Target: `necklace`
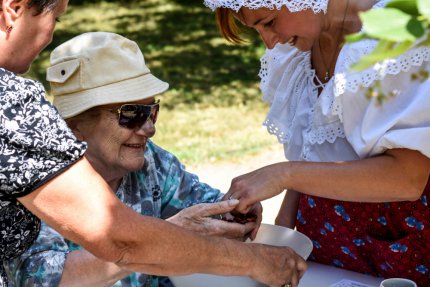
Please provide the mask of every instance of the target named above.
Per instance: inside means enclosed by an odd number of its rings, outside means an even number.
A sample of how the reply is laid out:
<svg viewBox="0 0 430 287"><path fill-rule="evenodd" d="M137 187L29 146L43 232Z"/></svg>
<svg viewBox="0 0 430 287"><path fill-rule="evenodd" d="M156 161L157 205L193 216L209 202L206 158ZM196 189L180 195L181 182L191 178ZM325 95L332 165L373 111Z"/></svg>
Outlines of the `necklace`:
<svg viewBox="0 0 430 287"><path fill-rule="evenodd" d="M321 57L322 64L323 64L326 71L325 73L324 80L326 82L331 78L330 73L331 70L334 62L334 58L336 54L337 50L337 46L334 50L334 52L329 63L329 68L324 61L324 59L322 56L320 41L320 39L318 39L318 46ZM349 6L349 0L347 0L347 1L344 13L341 27L340 31L338 35L336 44L340 45L339 44L342 36L342 32L344 27L346 16Z"/></svg>

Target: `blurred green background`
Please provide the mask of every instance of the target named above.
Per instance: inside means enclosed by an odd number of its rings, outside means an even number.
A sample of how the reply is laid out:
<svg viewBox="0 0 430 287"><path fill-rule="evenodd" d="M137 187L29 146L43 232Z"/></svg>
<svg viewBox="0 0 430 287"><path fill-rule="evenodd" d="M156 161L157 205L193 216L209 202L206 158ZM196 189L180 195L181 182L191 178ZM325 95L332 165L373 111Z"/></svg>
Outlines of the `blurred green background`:
<svg viewBox="0 0 430 287"><path fill-rule="evenodd" d="M75 1L71 0L67 13L60 18L53 41L34 63L28 75L43 82L49 91L49 87L44 79L46 67L49 63L49 55L53 48L71 38L84 32L97 31L106 31L118 33L138 43L153 74L170 84L170 89L160 97L162 102L160 119L157 123L157 132L154 141L175 154L187 164L195 165L209 162L230 161L239 161L276 145L276 138L265 133L261 126L268 108L260 99L259 82L258 74L260 65L259 57L264 53L264 47L254 32L248 32L249 44L238 46L229 44L219 36L214 19L214 13L202 4L203 0L147 0L115 1Z"/></svg>

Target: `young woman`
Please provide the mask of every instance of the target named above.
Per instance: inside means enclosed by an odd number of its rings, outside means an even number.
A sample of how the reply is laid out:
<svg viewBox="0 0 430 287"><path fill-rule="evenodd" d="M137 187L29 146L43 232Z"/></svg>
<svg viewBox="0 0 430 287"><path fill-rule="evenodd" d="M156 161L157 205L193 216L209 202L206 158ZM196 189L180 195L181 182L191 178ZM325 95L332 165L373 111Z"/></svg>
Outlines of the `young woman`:
<svg viewBox="0 0 430 287"><path fill-rule="evenodd" d="M368 40L342 46L345 35L361 30L360 11L382 8L388 1L350 0L275 0L271 1L205 0L205 4L216 11L218 24L224 37L234 42L240 42L239 22L258 31L267 48L260 72L263 98L271 107L264 124L270 133L276 135L284 147L287 161L265 167L234 179L226 197L240 200L238 211L246 212L250 204L273 196L288 188L287 194L277 218L277 224L294 227L309 236L314 244L312 259L327 264L384 277L405 277L414 280L421 286L430 286L429 265L430 251L430 212L427 201L430 190L428 182L430 170L430 121L429 74L430 48L416 48L395 59L376 65L362 72L350 72L349 67L374 49L376 42ZM380 104L376 97L368 98L370 85L376 94L393 95Z"/></svg>

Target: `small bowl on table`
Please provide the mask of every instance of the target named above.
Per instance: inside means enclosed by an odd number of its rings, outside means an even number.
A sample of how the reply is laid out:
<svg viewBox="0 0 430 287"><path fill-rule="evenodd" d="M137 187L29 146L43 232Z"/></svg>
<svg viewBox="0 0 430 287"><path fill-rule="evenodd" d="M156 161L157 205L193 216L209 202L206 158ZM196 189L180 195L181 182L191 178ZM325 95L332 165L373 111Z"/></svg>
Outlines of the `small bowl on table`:
<svg viewBox="0 0 430 287"><path fill-rule="evenodd" d="M281 226L266 224L262 224L253 243L259 243L277 246L287 246L293 249L298 254L306 260L312 251L313 246L311 240L303 234L295 230ZM175 287L255 287L264 287L265 285L256 281L249 277L245 276L222 276L207 274L190 274L192 275L176 276L171 276L169 277Z"/></svg>

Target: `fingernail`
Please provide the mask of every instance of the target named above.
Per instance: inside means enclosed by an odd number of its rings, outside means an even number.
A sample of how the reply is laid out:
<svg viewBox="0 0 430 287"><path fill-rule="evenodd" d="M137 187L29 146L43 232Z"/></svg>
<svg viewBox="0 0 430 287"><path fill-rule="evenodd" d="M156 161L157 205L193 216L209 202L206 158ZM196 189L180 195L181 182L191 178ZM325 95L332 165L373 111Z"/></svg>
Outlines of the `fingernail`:
<svg viewBox="0 0 430 287"><path fill-rule="evenodd" d="M237 205L239 202L239 200L237 199L229 199L228 201L229 205Z"/></svg>

